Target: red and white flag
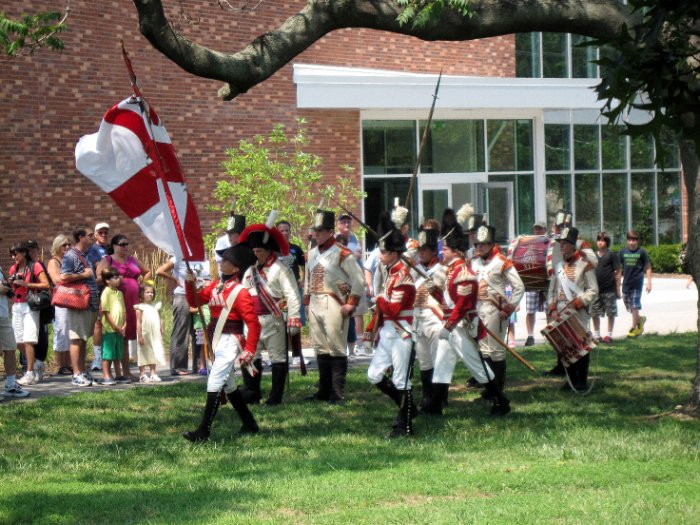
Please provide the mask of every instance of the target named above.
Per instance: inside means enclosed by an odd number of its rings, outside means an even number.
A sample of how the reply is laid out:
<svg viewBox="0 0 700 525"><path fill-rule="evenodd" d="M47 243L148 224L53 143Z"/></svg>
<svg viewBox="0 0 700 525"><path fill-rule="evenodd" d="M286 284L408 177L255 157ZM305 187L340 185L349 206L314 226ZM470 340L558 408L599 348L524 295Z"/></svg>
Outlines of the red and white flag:
<svg viewBox="0 0 700 525"><path fill-rule="evenodd" d="M116 204L132 219L137 223L149 240L164 251L182 260L199 261L206 259L199 217L191 197L187 191L180 164L165 128L153 109L138 98L132 97L116 105L106 112L97 133L84 136L78 142L75 153L77 169L112 197Z"/></svg>

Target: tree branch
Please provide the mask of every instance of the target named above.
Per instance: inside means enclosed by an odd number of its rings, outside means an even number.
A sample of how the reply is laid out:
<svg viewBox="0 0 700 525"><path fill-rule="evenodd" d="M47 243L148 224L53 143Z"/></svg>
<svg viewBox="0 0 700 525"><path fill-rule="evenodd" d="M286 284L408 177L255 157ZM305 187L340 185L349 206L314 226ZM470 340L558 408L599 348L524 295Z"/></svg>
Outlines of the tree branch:
<svg viewBox="0 0 700 525"><path fill-rule="evenodd" d="M332 31L345 28L368 28L406 35L429 41L463 41L531 31L568 32L599 38L613 34L625 23L631 20L628 8L613 0L473 0L470 4L475 16L463 17L446 7L441 16L422 27L401 26L396 20L402 9L395 0L310 0L300 12L289 18L277 28L255 39L243 49L233 54L222 53L194 43L175 30L165 16L161 0L133 0L139 16L141 32L153 46L187 72L197 76L218 80L227 84L219 90L219 96L226 100L231 100L267 79L314 43Z"/></svg>

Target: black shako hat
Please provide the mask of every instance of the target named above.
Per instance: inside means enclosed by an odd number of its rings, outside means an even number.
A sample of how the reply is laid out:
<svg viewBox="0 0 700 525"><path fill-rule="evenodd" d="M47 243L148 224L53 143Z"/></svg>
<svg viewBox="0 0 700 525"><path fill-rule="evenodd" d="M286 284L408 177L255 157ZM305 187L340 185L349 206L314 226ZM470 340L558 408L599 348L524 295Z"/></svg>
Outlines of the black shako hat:
<svg viewBox="0 0 700 525"><path fill-rule="evenodd" d="M328 230L332 231L335 230L335 214L332 210L327 210L317 209L314 218L313 228L315 231L324 230Z"/></svg>
<svg viewBox="0 0 700 525"><path fill-rule="evenodd" d="M461 225L458 223L456 215L453 209L448 208L443 211L443 217L440 234L444 245L454 250L465 252L469 249L469 238L463 231Z"/></svg>
<svg viewBox="0 0 700 525"><path fill-rule="evenodd" d="M483 214L474 214L469 217L467 225L467 232L476 232L478 228L484 224L484 218Z"/></svg>
<svg viewBox="0 0 700 525"><path fill-rule="evenodd" d="M565 241L570 243L575 246L576 246L578 238L579 230L574 227L565 227L561 232L561 237L557 240L561 242Z"/></svg>
<svg viewBox="0 0 700 525"><path fill-rule="evenodd" d="M481 225L476 231L476 236L475 243L484 243L495 244L495 227L487 225Z"/></svg>
<svg viewBox="0 0 700 525"><path fill-rule="evenodd" d="M226 260L238 267L240 271L240 275L244 274L248 268L257 262L257 258L252 249L244 245L238 244L222 250L218 250L217 253L221 258Z"/></svg>
<svg viewBox="0 0 700 525"><path fill-rule="evenodd" d="M232 215L228 218L226 232L229 233L242 233L246 226L246 220L245 216L236 214L230 214Z"/></svg>
<svg viewBox="0 0 700 525"><path fill-rule="evenodd" d="M421 227L417 239L419 248L437 249L439 241L439 231L432 229L424 229Z"/></svg>
<svg viewBox="0 0 700 525"><path fill-rule="evenodd" d="M378 244L380 251L388 251L402 253L406 251L405 237L401 231L397 229L393 229L379 239Z"/></svg>

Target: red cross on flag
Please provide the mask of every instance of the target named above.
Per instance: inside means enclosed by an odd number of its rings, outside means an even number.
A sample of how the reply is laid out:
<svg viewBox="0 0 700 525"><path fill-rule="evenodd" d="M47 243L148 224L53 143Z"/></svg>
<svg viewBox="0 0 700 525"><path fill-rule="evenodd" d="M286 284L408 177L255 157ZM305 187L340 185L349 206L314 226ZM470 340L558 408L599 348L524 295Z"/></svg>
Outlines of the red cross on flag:
<svg viewBox="0 0 700 525"><path fill-rule="evenodd" d="M83 136L77 144L75 152L77 169L108 194L125 213L136 222L148 239L162 250L182 260L199 261L206 259L200 222L193 200L187 191L185 180L173 146L165 129L155 111L142 98L133 96L106 111L97 133Z"/></svg>

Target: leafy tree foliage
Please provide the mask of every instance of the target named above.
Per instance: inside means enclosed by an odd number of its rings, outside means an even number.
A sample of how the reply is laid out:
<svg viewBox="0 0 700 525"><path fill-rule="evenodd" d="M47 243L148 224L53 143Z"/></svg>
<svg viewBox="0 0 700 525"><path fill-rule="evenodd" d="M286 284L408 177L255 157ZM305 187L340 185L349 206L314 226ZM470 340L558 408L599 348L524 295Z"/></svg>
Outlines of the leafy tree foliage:
<svg viewBox="0 0 700 525"><path fill-rule="evenodd" d="M62 50L64 46L63 42L56 35L66 29L65 21L68 13L52 12L32 14L24 14L17 20L9 18L3 10L0 14L0 41L6 56L13 57L24 51L30 53L40 48L48 48L54 50Z"/></svg>
<svg viewBox="0 0 700 525"><path fill-rule="evenodd" d="M664 152L662 137L664 128L669 128L680 134L680 138L693 141L700 151L700 124L697 120L700 112L700 3L695 0L629 0L630 4L639 21L631 27L624 24L618 34L591 41L593 45L605 46L610 52L604 53L599 62L602 68L602 80L597 89L600 98L607 100L603 113L612 121L622 121L628 108L637 108L651 112L652 118L648 123L637 125L626 123L628 134L637 135L651 132L654 136L660 151Z"/></svg>
<svg viewBox="0 0 700 525"><path fill-rule="evenodd" d="M297 234L294 238L295 242L302 243L298 234L312 224L314 213L320 203L326 209L340 210L335 201L350 209L365 196L363 192L356 189L356 185L350 177L340 175L326 185L321 171L323 162L319 156L303 151L308 144L304 119L299 119L296 131L290 136L282 124L275 125L267 137L259 135L249 140L241 140L238 147L227 150L228 159L224 163L227 178L218 182L213 196L221 204L212 206L215 211L221 212L224 216L218 225L222 231L225 227L226 217L230 210L232 201L234 210L245 214L248 224L265 222L271 209L279 211L279 218L290 222ZM347 166L342 166L344 173L349 173L352 169ZM214 236L207 241L216 240Z"/></svg>

